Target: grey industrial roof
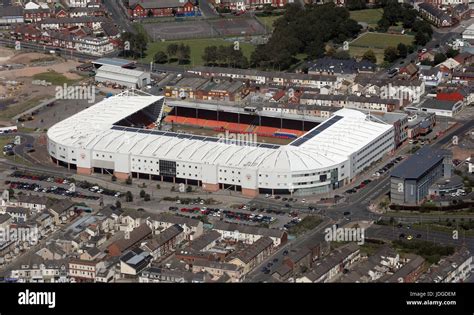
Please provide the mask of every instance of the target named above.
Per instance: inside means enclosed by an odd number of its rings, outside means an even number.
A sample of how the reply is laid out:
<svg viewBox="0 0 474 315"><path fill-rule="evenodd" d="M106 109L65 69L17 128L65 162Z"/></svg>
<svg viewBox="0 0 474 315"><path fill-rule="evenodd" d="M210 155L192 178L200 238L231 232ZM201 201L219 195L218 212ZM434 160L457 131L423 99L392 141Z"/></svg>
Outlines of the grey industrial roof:
<svg viewBox="0 0 474 315"><path fill-rule="evenodd" d="M420 106L423 108L437 109L444 110L452 110L454 106L458 101L441 100L433 99L428 99Z"/></svg>
<svg viewBox="0 0 474 315"><path fill-rule="evenodd" d="M417 179L423 176L427 172L436 164L443 160L448 153L448 151L444 150L437 150L427 146L420 149L414 154L396 167L393 171L391 175L393 177L408 179Z"/></svg>
<svg viewBox="0 0 474 315"><path fill-rule="evenodd" d="M91 63L95 64L100 65L107 65L121 67L129 65L134 62L129 60L117 58L100 58L96 60L95 60Z"/></svg>

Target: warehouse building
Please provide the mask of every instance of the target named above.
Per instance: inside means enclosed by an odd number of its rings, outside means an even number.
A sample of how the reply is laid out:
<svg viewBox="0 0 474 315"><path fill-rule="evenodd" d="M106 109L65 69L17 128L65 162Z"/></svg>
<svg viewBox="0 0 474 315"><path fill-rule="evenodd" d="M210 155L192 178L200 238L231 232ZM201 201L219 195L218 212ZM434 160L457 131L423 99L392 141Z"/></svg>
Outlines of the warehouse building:
<svg viewBox="0 0 474 315"><path fill-rule="evenodd" d="M395 204L410 204L414 205L419 204L428 196L430 187L441 178L449 179L451 176L451 157L449 151L445 150L437 150L430 147L423 147L410 157L395 168L391 174L391 201Z"/></svg>
<svg viewBox="0 0 474 315"><path fill-rule="evenodd" d="M151 83L150 73L135 70L127 69L120 67L107 65L103 65L97 70L95 78L95 82L100 82L106 84L110 84L117 85L128 88L141 88Z"/></svg>

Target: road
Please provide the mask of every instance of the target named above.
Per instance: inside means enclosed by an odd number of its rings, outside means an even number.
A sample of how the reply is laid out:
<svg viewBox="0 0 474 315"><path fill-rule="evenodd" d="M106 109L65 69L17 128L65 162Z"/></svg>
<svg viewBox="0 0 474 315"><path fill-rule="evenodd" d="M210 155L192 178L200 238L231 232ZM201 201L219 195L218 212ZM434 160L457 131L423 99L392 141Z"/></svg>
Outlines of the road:
<svg viewBox="0 0 474 315"><path fill-rule="evenodd" d="M204 18L215 18L220 16L209 2L208 0L199 0L199 8Z"/></svg>
<svg viewBox="0 0 474 315"><path fill-rule="evenodd" d="M275 270L282 265L283 260L285 257L284 252L289 251L294 248L296 249L300 246L307 240L319 233L327 227L337 223L331 220L326 219L316 228L308 232L302 237L289 241L275 252L264 260L257 266L255 267L253 271L246 275L244 282L264 282L268 281L272 278L271 273ZM274 265L269 268L271 270L270 273L266 274L262 271L262 267L267 266L271 261ZM278 260L274 262L276 258Z"/></svg>
<svg viewBox="0 0 474 315"><path fill-rule="evenodd" d="M114 21L122 30L133 33L136 33L136 31L125 12L125 8L122 0L104 0L103 2L108 11L111 15Z"/></svg>
<svg viewBox="0 0 474 315"><path fill-rule="evenodd" d="M374 225L367 230L365 237L369 238L385 240L393 240L400 239L400 235L404 234L405 238L410 235L415 239L417 239L432 242L436 244L456 246L454 247L465 246L472 252L474 251L474 237L467 237L460 231L458 235L458 239L453 238L452 234L435 231L430 231L428 228L425 230L404 227L400 228L396 226L390 226ZM421 236L418 239L417 236Z"/></svg>
<svg viewBox="0 0 474 315"><path fill-rule="evenodd" d="M340 223L341 222L346 223L358 221L375 221L383 215L371 213L368 208L372 200L375 200L379 196L388 192L390 188L390 170L387 173L370 183L357 193L346 197L343 203L318 211L318 213L326 217L328 224ZM366 237L372 237L387 240L396 240L403 231L405 235L415 234L413 236L420 234L422 240L432 241L441 244L459 246L465 241L467 246L474 251L474 238L470 237L464 238L461 234L459 240L453 240L451 235L446 233L414 230L400 230L390 227L375 225L368 229ZM271 268L276 268L280 265L283 258L282 252L290 246L295 248L323 229L318 228L292 242L290 242L268 258L251 272L246 279L247 282L264 282L271 279L271 274L266 274L260 269L277 257L279 262ZM450 131L446 134L435 141L431 146L439 148L449 143L454 135L460 136L465 133L474 126L474 121L470 120L463 125ZM273 199L258 198L257 201L275 207L282 207L282 203ZM415 218L421 220L413 220L407 219L412 222L422 220L426 215L421 214ZM344 212L350 212L350 216L344 216ZM307 208L308 205L303 205ZM298 206L292 209L299 208Z"/></svg>

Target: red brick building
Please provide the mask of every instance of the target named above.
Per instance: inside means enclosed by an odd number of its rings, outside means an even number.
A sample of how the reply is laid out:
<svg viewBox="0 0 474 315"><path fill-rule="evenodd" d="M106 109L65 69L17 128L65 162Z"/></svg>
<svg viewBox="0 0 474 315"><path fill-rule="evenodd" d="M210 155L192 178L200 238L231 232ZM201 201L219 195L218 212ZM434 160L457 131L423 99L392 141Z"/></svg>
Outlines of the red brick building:
<svg viewBox="0 0 474 315"><path fill-rule="evenodd" d="M129 13L130 17L135 18L155 17L164 16L173 16L181 14L191 13L195 10L195 6L191 1L187 0L129 0Z"/></svg>

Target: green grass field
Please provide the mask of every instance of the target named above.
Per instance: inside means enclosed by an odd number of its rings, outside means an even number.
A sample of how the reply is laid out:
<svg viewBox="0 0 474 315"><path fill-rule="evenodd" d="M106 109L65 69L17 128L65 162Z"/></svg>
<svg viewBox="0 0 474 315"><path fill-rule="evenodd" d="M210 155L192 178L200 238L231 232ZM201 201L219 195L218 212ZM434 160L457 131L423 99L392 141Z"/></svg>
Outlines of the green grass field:
<svg viewBox="0 0 474 315"><path fill-rule="evenodd" d="M259 19L268 31L274 30L273 29L273 22L282 16L263 16L261 17L257 17L258 21Z"/></svg>
<svg viewBox="0 0 474 315"><path fill-rule="evenodd" d="M21 114L22 113L39 104L41 101L52 97L47 95L46 95L42 95L32 99L11 105L6 108L1 110L0 113L0 119L11 119L17 115Z"/></svg>
<svg viewBox="0 0 474 315"><path fill-rule="evenodd" d="M384 59L384 49L369 48L363 47L358 47L350 46L349 49L350 56L356 58L361 58L364 54L369 49L373 51L377 59L377 64L379 64L383 63Z"/></svg>
<svg viewBox="0 0 474 315"><path fill-rule="evenodd" d="M79 80L72 80L67 78L63 75L57 72L53 71L42 72L44 73L35 74L33 77L34 80L44 80L51 83L53 85L62 85L66 83L67 84L72 84L78 81Z"/></svg>
<svg viewBox="0 0 474 315"><path fill-rule="evenodd" d="M209 46L216 45L214 46L224 45L226 46L233 45L233 41L228 41L221 39L213 39L208 38L204 39L196 39L182 40L159 42L153 42L148 45L147 53L147 57L142 60L149 63L152 60L154 55L160 50L166 53L166 49L168 45L173 43L189 45L191 49L191 61L190 66L198 66L203 64L202 56L206 47ZM242 49L244 55L249 59L251 54L255 48L252 44L246 43L240 43L240 49Z"/></svg>
<svg viewBox="0 0 474 315"><path fill-rule="evenodd" d="M383 13L383 9L366 9L364 10L350 11L350 18L351 18L358 22L363 22L368 23L369 27L374 27L378 24L377 23L381 18Z"/></svg>
<svg viewBox="0 0 474 315"><path fill-rule="evenodd" d="M366 33L362 35L350 43L350 46L372 48L384 49L391 46L396 47L399 43L403 43L407 45L412 44L414 37L410 35L401 35L380 33L376 33L370 32L371 33Z"/></svg>

